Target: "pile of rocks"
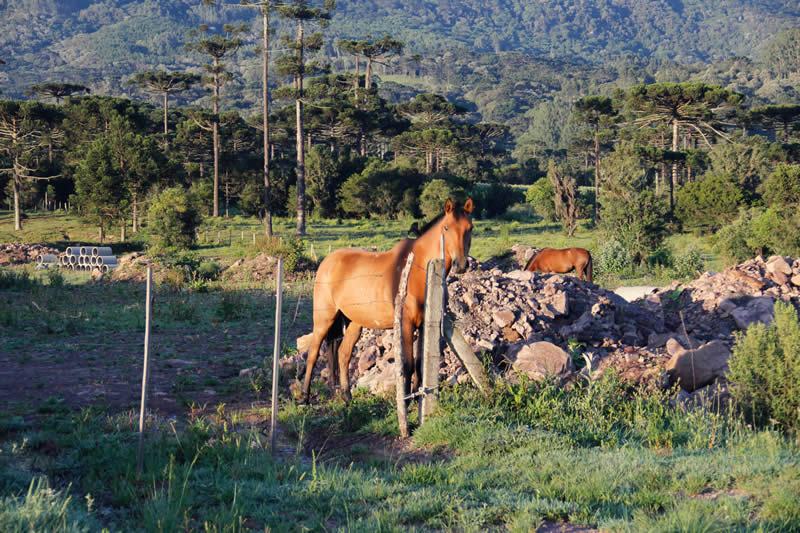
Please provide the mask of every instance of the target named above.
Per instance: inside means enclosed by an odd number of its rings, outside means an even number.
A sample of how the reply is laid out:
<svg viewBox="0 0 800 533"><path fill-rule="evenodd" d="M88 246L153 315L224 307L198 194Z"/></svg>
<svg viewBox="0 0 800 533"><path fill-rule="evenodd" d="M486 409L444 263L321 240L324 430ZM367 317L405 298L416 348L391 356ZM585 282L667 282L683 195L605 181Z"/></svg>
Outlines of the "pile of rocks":
<svg viewBox="0 0 800 533"><path fill-rule="evenodd" d="M775 256L766 259L759 257L719 272L708 272L688 284L675 283L643 298L642 306L659 316L668 331L682 331L684 326L689 335L701 341L721 340L730 344L734 331L746 329L750 324L758 321L766 323L770 322L775 299L781 299L800 307L800 260Z"/></svg>
<svg viewBox="0 0 800 533"><path fill-rule="evenodd" d="M770 322L775 299L780 298L800 308L800 261L780 257L758 258L717 273L707 273L685 286L677 282L631 303L611 292L569 275L533 273L519 270L533 253L518 246L506 263L510 270L503 272L496 261L491 266L473 264L468 272L459 278L451 277L448 284L448 316L462 332L477 355L490 358L495 372L513 380L522 372L537 380L548 374L568 381L576 376L575 363L584 366L582 373L596 377L613 368L618 375L634 384L662 387L678 382L687 394L714 382L725 374L735 332L756 321ZM392 389L395 383L391 332L364 329L351 361L351 382L378 392ZM444 381L459 382L469 379L454 354L446 348L439 377ZM302 365L305 338L301 338L296 363Z"/></svg>
<svg viewBox="0 0 800 533"><path fill-rule="evenodd" d="M18 264L23 264L35 262L41 255L58 255L60 251L39 244L19 243L6 243L0 245L0 266L8 266Z"/></svg>
<svg viewBox="0 0 800 533"><path fill-rule="evenodd" d="M249 259L242 258L236 261L223 271L222 278L228 281L245 282L264 282L272 280L275 278L277 266L277 258L264 253L260 253L253 258Z"/></svg>

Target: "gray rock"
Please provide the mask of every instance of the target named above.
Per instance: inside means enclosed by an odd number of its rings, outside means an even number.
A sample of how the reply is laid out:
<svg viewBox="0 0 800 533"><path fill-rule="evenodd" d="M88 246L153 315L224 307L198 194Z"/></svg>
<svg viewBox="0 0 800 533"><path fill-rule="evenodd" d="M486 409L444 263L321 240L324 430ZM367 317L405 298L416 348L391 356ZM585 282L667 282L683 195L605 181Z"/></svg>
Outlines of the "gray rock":
<svg viewBox="0 0 800 533"><path fill-rule="evenodd" d="M515 316L513 312L507 309L501 309L492 313L492 317L494 321L500 328L504 328L514 322Z"/></svg>
<svg viewBox="0 0 800 533"><path fill-rule="evenodd" d="M728 361L731 353L727 346L719 341L712 341L694 350L678 350L667 363L665 367L673 383L677 381L682 389L691 392L710 383L716 379L725 375L728 369Z"/></svg>
<svg viewBox="0 0 800 533"><path fill-rule="evenodd" d="M774 273L779 272L786 275L792 275L792 268L790 264L784 257L780 256L771 256L767 261L765 267L767 272Z"/></svg>
<svg viewBox="0 0 800 533"><path fill-rule="evenodd" d="M757 322L767 324L771 324L775 300L771 297L766 296L762 297L756 297L749 300L746 305L735 309L730 313L739 329L745 330L750 325Z"/></svg>
<svg viewBox="0 0 800 533"><path fill-rule="evenodd" d="M506 357L511 364L511 370L515 373L524 373L534 380L541 380L548 376L552 376L563 379L569 376L574 370L574 366L571 356L564 350L555 344L543 341L528 343L518 343L509 347Z"/></svg>
<svg viewBox="0 0 800 533"><path fill-rule="evenodd" d="M569 314L569 298L565 292L557 292L549 303L549 309L553 312L555 316L564 316Z"/></svg>

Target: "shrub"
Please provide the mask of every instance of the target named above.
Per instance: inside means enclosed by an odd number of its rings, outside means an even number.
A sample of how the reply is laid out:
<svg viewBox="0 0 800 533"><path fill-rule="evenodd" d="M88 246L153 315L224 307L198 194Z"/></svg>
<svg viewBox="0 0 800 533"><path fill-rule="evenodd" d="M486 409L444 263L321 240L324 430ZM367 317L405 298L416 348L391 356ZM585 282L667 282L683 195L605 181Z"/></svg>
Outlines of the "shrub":
<svg viewBox="0 0 800 533"><path fill-rule="evenodd" d="M351 175L344 183L339 190L340 207L343 213L353 216L361 217L366 216L384 216L391 217L416 216L417 212L416 198L420 186L426 177L415 170L391 167L388 163L374 159L369 162L361 173Z"/></svg>
<svg viewBox="0 0 800 533"><path fill-rule="evenodd" d="M745 195L743 190L733 179L726 175L717 174L708 176L703 180L686 184L678 193L675 211L678 219L687 227L708 230L715 230L726 224L730 223L737 217L739 208L745 203Z"/></svg>
<svg viewBox="0 0 800 533"><path fill-rule="evenodd" d="M780 207L797 206L800 201L800 165L778 165L774 172L772 172L764 182L762 186L762 191L764 199L768 205Z"/></svg>
<svg viewBox="0 0 800 533"><path fill-rule="evenodd" d="M748 243L752 241L752 235L751 222L753 218L758 216L759 212L756 208L745 211L743 210L738 218L732 223L721 228L713 237L714 246L714 250L721 254L727 262L739 263L748 259L754 255L753 250Z"/></svg>
<svg viewBox="0 0 800 533"><path fill-rule="evenodd" d="M200 263L196 270L197 276L202 279L208 281L212 281L218 279L222 269L221 269L220 265L213 261L207 261Z"/></svg>
<svg viewBox="0 0 800 533"><path fill-rule="evenodd" d="M525 196L526 201L532 205L535 213L546 221L551 222L556 220L555 201L555 191L551 182L546 176L538 180L527 189Z"/></svg>
<svg viewBox="0 0 800 533"><path fill-rule="evenodd" d="M441 214L445 202L448 198L455 201L465 196L464 190L460 187L449 182L443 179L433 179L424 186L419 203L420 210L426 219L431 219Z"/></svg>
<svg viewBox="0 0 800 533"><path fill-rule="evenodd" d="M299 237L295 237L284 239L276 237L261 237L257 239L255 246L256 253L264 253L272 257L278 257L284 259L284 268L286 272L294 272L303 256L305 245L304 241Z"/></svg>
<svg viewBox="0 0 800 533"><path fill-rule="evenodd" d="M720 229L714 237L714 247L726 260L739 263L752 257L757 254L767 255L776 254L794 256L800 254L800 215L794 210L786 208L771 207L765 210L761 208L755 208L741 212L738 218L731 224Z"/></svg>
<svg viewBox="0 0 800 533"><path fill-rule="evenodd" d="M493 183L488 185L480 183L475 183L469 189L468 194L473 200L482 218L493 218L500 217L506 214L510 207L517 203L524 201L524 195L521 189L498 183ZM460 200L466 200L465 196Z"/></svg>
<svg viewBox="0 0 800 533"><path fill-rule="evenodd" d="M609 238L618 240L638 258L644 257L660 247L669 230L667 223L669 216L669 207L664 199L654 195L646 163L630 145L625 144L609 155L601 168L602 192L600 198L600 226Z"/></svg>
<svg viewBox="0 0 800 533"><path fill-rule="evenodd" d="M705 269L705 261L702 252L694 246L691 246L675 257L673 265L677 276L683 278L693 278Z"/></svg>
<svg viewBox="0 0 800 533"><path fill-rule="evenodd" d="M593 256L593 268L596 275L604 275L619 274L632 270L633 266L633 254L617 240L611 240L604 243Z"/></svg>
<svg viewBox="0 0 800 533"><path fill-rule="evenodd" d="M158 194L151 203L147 211L148 227L157 244L167 247L177 246L182 247L189 247L194 243L196 229L202 220L197 208L192 194L180 188L169 188Z"/></svg>
<svg viewBox="0 0 800 533"><path fill-rule="evenodd" d="M750 326L744 334L738 334L730 360L728 377L731 393L747 419L761 424L773 420L786 429L800 429L800 322L794 307L779 300L775 304L773 322L769 325L758 323Z"/></svg>

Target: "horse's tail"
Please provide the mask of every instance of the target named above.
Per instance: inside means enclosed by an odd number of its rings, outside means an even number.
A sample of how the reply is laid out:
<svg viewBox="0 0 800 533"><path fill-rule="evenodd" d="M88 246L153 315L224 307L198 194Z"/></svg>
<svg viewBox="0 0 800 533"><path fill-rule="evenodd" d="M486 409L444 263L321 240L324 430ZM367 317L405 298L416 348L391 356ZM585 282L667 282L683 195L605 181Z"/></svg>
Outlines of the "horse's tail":
<svg viewBox="0 0 800 533"><path fill-rule="evenodd" d="M338 359L338 349L343 337L346 324L346 319L340 311L326 334L325 338L327 345L327 361L329 373L329 386L332 396L335 395L336 388L340 381Z"/></svg>
<svg viewBox="0 0 800 533"><path fill-rule="evenodd" d="M586 275L589 282L593 282L593 262L591 254L588 250L586 251L588 258L587 267L586 271Z"/></svg>

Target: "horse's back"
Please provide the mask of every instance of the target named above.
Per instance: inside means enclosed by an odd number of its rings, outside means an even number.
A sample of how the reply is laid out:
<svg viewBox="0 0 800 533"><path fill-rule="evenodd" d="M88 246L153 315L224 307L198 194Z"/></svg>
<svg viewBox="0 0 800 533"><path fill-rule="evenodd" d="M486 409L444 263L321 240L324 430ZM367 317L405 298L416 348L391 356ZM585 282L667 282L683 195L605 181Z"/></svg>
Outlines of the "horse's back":
<svg viewBox="0 0 800 533"><path fill-rule="evenodd" d="M563 249L545 248L540 251L527 265L526 270L539 270L545 272L565 273L570 271L574 268L581 269L592 260L588 251L582 248L567 248Z"/></svg>

